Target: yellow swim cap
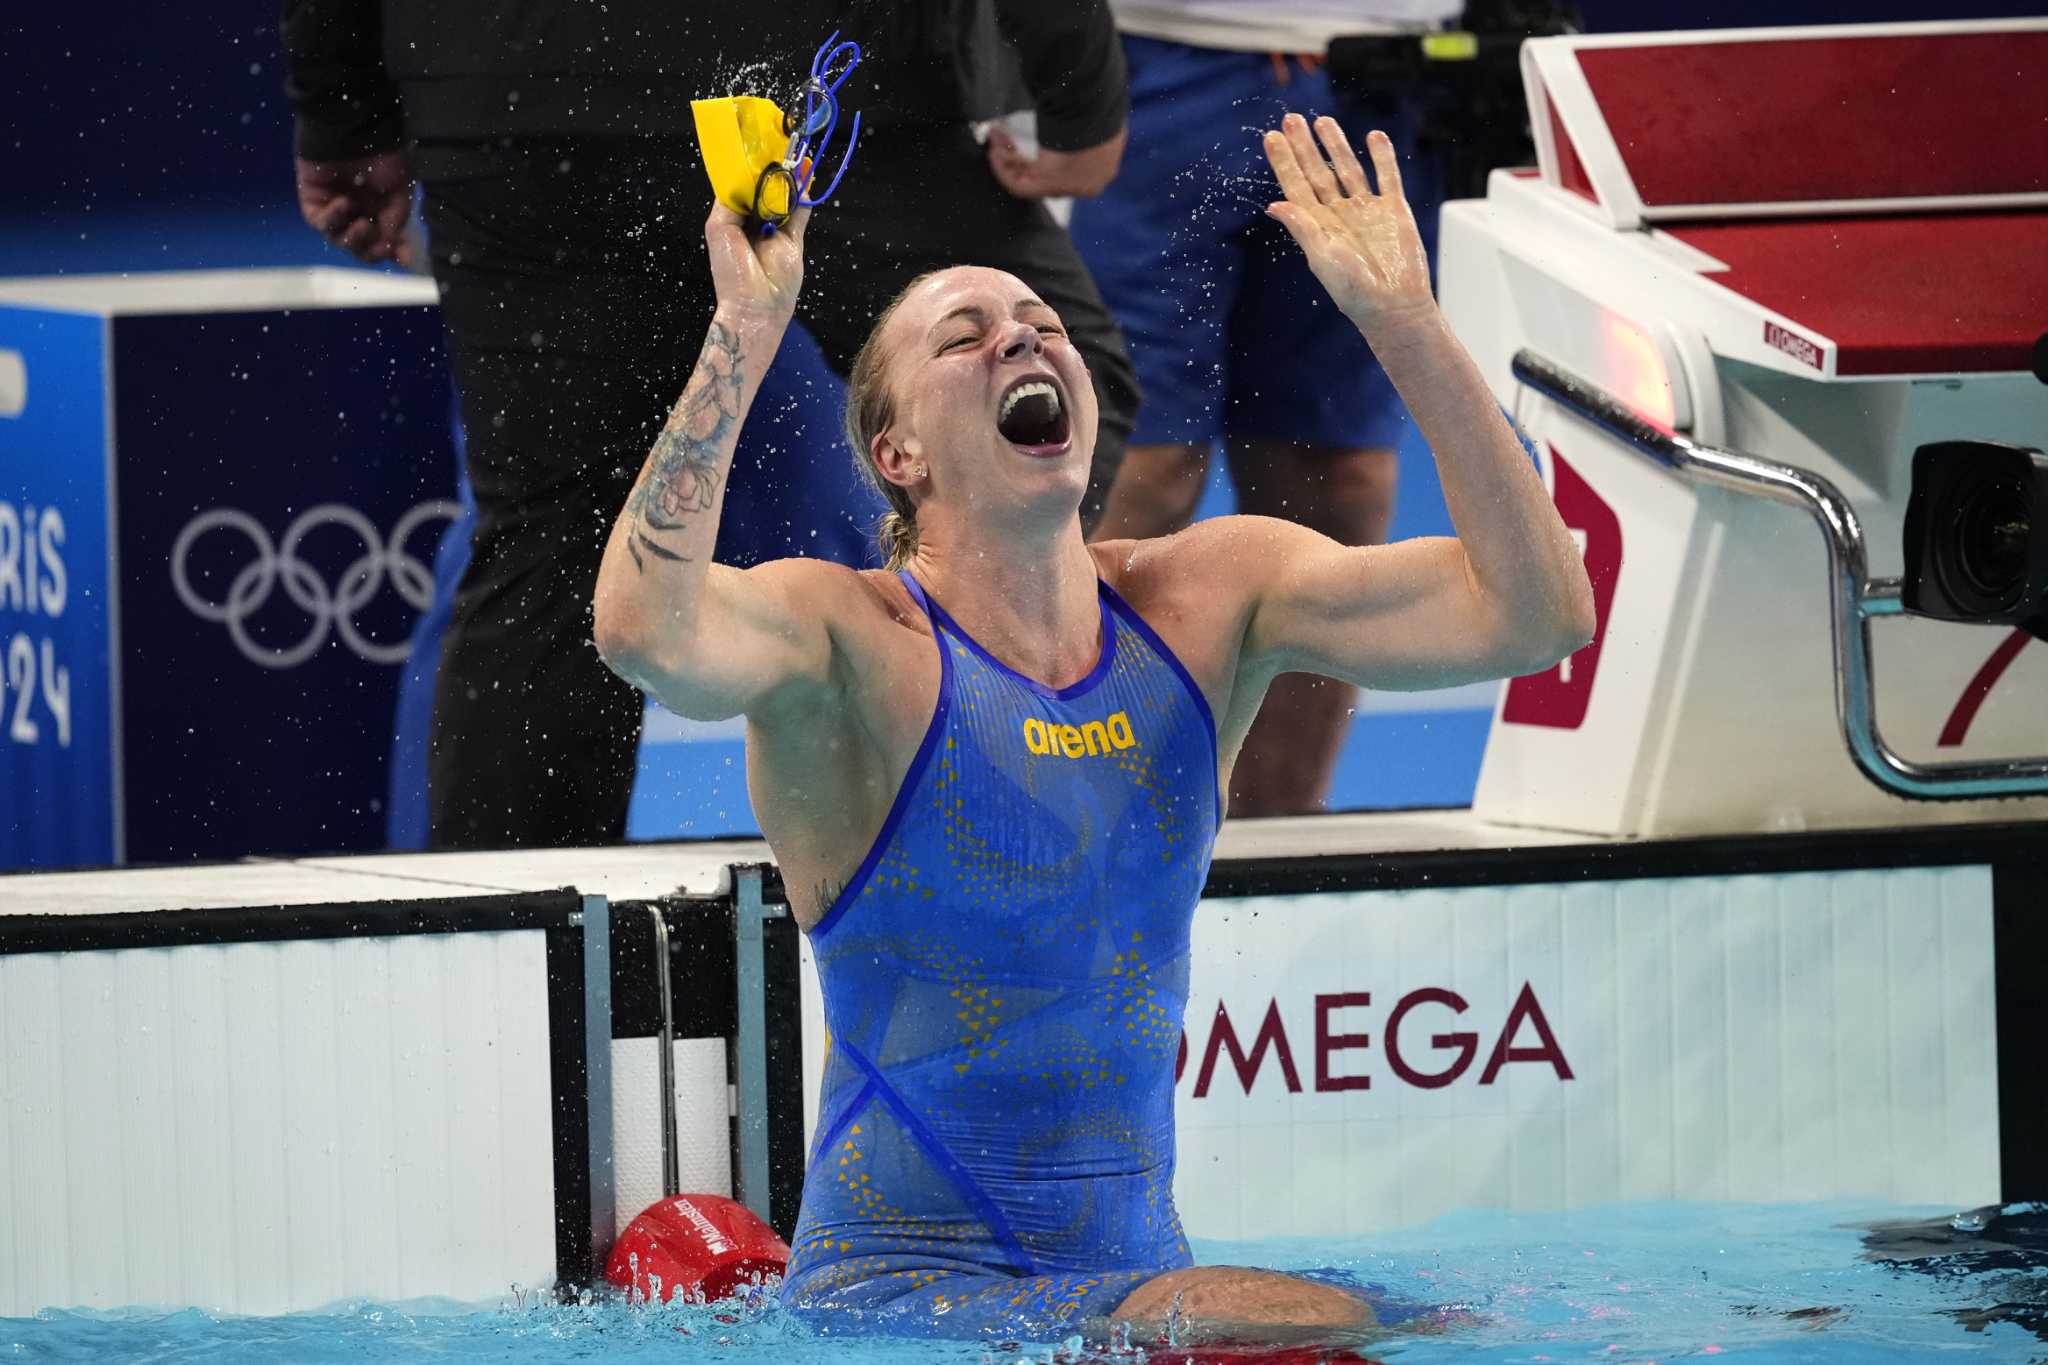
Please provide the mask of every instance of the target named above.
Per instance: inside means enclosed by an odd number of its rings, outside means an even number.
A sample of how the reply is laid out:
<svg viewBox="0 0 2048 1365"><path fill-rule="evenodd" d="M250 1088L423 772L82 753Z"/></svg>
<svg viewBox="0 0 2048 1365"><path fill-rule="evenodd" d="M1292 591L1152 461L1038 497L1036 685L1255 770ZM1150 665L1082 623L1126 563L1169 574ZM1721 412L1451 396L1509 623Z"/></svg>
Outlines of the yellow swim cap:
<svg viewBox="0 0 2048 1365"><path fill-rule="evenodd" d="M791 212L792 178L785 174L763 175L772 167L780 167L791 141L784 114L771 99L743 96L692 101L692 112L703 161L717 201L741 215L779 224Z"/></svg>

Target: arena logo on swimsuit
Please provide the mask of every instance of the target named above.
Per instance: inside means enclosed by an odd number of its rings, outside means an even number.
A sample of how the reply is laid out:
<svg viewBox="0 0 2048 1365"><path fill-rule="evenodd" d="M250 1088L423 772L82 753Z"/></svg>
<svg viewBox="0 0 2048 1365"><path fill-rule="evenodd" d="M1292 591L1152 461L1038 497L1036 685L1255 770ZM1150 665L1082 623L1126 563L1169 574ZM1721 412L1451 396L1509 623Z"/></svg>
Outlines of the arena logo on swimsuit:
<svg viewBox="0 0 2048 1365"><path fill-rule="evenodd" d="M1110 715L1103 721L1092 721L1078 727L1070 724L1049 724L1037 718L1025 719L1022 727L1025 746L1031 754L1045 756L1062 756L1074 759L1135 748L1138 744L1126 712L1120 711Z"/></svg>

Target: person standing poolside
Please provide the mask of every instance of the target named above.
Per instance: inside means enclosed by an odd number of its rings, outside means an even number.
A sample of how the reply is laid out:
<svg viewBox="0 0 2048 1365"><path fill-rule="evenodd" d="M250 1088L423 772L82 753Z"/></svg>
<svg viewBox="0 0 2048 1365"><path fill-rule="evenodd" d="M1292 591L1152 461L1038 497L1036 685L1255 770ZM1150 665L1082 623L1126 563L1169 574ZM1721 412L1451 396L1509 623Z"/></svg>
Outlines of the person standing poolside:
<svg viewBox="0 0 2048 1365"><path fill-rule="evenodd" d="M606 671L590 647L592 591L609 524L689 367L696 328L716 301L692 223L704 183L689 96L754 90L784 99L828 35L858 42L866 53L844 96L863 121L854 165L816 228L826 250L802 318L833 371L844 374L876 314L909 280L970 250L1026 279L1069 318L1104 405L1096 504L1112 478L1138 399L1123 341L1065 232L1038 196L1095 193L1114 173L1123 147L1124 69L1104 0L988 5L986 0L783 0L761 5L634 0L284 0L281 15L302 217L332 242L367 261L399 260L411 251L403 232L416 178L462 412L465 460L477 523L438 664L428 782L433 846L474 848L615 843L625 837L643 714L643 700ZM1050 153L1034 178L1001 181L970 130L966 21L985 15L991 31L1014 47ZM829 516L816 484L784 497L798 522ZM849 118L828 158L828 176L852 133Z"/></svg>
<svg viewBox="0 0 2048 1365"><path fill-rule="evenodd" d="M1075 203L1073 237L1127 339L1144 398L1122 468L1096 536L1162 537L1189 525L1201 496L1213 445L1223 445L1239 510L1298 522L1347 545L1383 543L1393 517L1400 447L1408 426L1400 398L1356 329L1329 301L1282 232L1262 214L1257 195L1236 189L1263 176L1244 128L1265 126L1287 108L1332 115L1355 137L1376 124L1393 138L1407 170L1406 192L1430 247L1440 189L1434 160L1413 157L1423 119L1419 97L1388 98L1385 111L1331 81L1321 57L1339 34L1415 33L1439 27L1460 12L1460 0L1112 0L1130 76L1130 141L1122 172L1101 197ZM1232 808L1245 815L1301 814L1324 809L1357 702L1353 688L1299 671L1276 679L1232 775ZM1297 350L1273 344L1282 335L1357 378L1350 386L1330 387L1294 363Z"/></svg>
<svg viewBox="0 0 2048 1365"><path fill-rule="evenodd" d="M1378 192L1335 123L1308 124L1294 114L1263 143L1285 198L1270 209L1380 358L1436 450L1458 536L1355 549L1276 519L1221 517L1162 540L1085 543L1078 517L1098 418L1085 367L1054 311L1007 273L959 266L917 280L882 314L852 370L848 432L895 510L883 527L892 573L796 559L739 571L710 562L732 443L793 309L803 271L804 219L761 241L715 206L705 229L719 300L698 365L612 531L596 589L596 644L613 669L686 717L746 717L752 800L816 956L830 1037L819 1122L783 1299L798 1310L858 1309L887 1330L1035 1338L1110 1318L1155 1327L1168 1313L1232 1336L1366 1327L1370 1310L1340 1290L1267 1271L1193 1265L1172 1203L1174 1060L1186 995L1188 929L1209 865L1230 765L1274 676L1303 669L1378 688L1429 688L1546 669L1592 636L1593 600L1577 549L1483 380L1439 313L1389 141L1371 137Z"/></svg>

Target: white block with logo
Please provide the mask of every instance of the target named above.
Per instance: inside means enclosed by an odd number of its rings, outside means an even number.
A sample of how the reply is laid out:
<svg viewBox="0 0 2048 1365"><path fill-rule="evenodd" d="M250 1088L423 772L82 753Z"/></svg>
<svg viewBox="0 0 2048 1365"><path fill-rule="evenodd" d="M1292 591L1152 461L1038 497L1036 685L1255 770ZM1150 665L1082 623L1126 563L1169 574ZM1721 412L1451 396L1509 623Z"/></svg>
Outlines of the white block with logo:
<svg viewBox="0 0 2048 1365"><path fill-rule="evenodd" d="M1650 420L1699 441L1814 470L1843 490L1865 526L1873 578L1898 576L1913 451L1948 438L2048 445L2048 388L2027 372L2027 352L2048 322L2048 253L2017 249L2048 199L2048 142L2037 138L1952 148L1943 158L1848 156L1830 128L1884 102L1888 129L1913 124L1933 138L1967 139L1974 120L2009 119L2001 67L1983 74L1984 95L1955 87L1956 64L1987 45L2021 55L2048 52L2048 20L1544 38L1523 50L1541 173L1496 171L1486 199L1447 204L1441 223L1441 299L1450 321L1542 454L1546 481L1584 547L1600 607L1597 640L1553 671L1510 684L1497 711L1473 807L1490 820L1600 834L1645 836L2043 816L2048 801L1907 802L1883 792L1855 770L1837 725L1824 542L1805 513L1715 489L1699 489L1515 382L1510 362L1524 346L1621 397ZM1873 624L1878 729L1907 760L1931 762L2029 756L2048 749L2048 647L2001 628L1895 618ZM1807 135L1756 140L1750 125L1773 110ZM1683 129L1694 150L1676 163L1653 138L1657 128ZM2027 86L2013 96L2048 117L2048 96Z"/></svg>

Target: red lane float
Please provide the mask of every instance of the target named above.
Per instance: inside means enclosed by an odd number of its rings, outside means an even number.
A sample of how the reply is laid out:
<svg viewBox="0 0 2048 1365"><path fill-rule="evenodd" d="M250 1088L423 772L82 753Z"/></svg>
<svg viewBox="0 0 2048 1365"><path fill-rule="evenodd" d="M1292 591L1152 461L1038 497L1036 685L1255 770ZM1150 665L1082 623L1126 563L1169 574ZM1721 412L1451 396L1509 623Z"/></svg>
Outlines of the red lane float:
<svg viewBox="0 0 2048 1365"><path fill-rule="evenodd" d="M638 1215L617 1239L606 1267L606 1280L642 1302L667 1302L677 1298L721 1299L765 1277L782 1275L790 1253L788 1247L769 1225L742 1204L716 1195L686 1194L661 1200Z"/></svg>

